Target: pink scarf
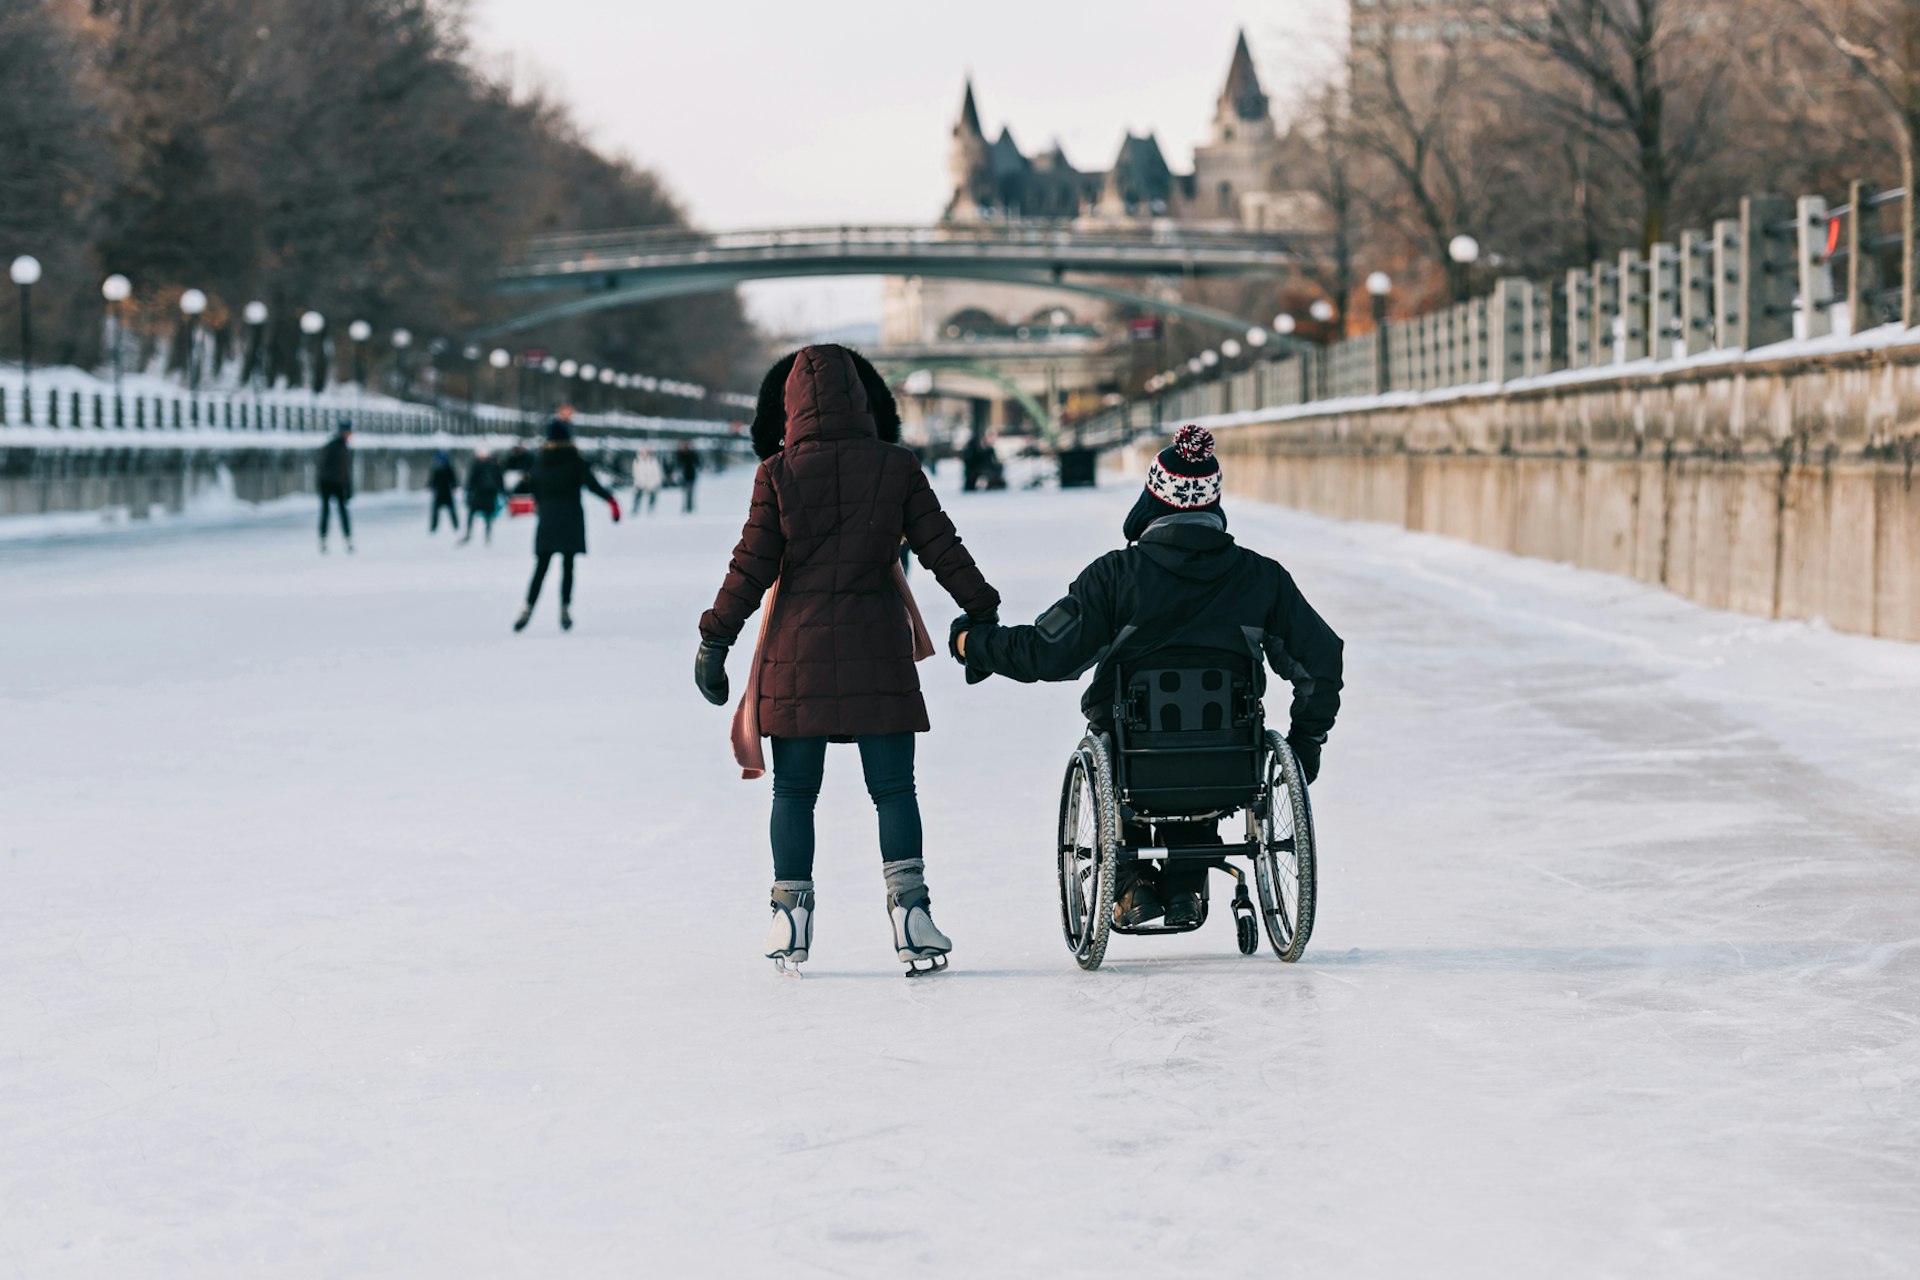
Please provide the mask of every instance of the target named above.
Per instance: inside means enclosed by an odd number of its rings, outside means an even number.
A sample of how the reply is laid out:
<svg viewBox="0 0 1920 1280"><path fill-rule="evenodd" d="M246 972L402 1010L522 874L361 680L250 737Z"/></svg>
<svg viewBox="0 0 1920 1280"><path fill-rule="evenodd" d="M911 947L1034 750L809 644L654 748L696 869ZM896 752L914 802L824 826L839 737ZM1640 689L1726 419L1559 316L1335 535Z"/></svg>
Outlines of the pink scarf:
<svg viewBox="0 0 1920 1280"><path fill-rule="evenodd" d="M757 779L765 774L766 768L758 717L759 696L767 637L773 624L780 584L777 579L763 601L762 620L745 689L732 722L731 739L735 757L745 779ZM892 565L892 581L906 608L912 636L912 659L918 663L934 655L936 651L900 564Z"/></svg>

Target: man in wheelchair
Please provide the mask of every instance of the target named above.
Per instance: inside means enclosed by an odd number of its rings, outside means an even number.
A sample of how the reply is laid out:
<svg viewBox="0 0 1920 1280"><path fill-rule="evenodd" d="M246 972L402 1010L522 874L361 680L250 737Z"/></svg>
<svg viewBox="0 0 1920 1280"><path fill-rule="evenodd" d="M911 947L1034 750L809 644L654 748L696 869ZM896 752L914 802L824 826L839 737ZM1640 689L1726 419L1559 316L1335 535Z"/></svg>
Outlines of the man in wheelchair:
<svg viewBox="0 0 1920 1280"><path fill-rule="evenodd" d="M970 684L997 673L1022 682L1073 680L1097 666L1081 704L1095 732L1113 732L1117 669L1134 670L1157 655L1198 652L1231 655L1245 672L1253 700L1265 693L1265 663L1294 686L1287 737L1309 784L1318 774L1321 749L1340 707L1343 643L1304 598L1287 571L1275 561L1234 543L1221 508L1222 475L1210 432L1189 424L1149 467L1145 489L1124 523L1127 546L1096 559L1031 627L962 618L954 622L950 651L967 669ZM1200 920L1206 863L1168 861L1156 872L1148 862L1127 862L1121 867L1113 920L1128 929L1162 918L1167 928L1187 928ZM1168 838L1173 822L1160 821L1156 834L1160 845L1205 845L1219 842L1210 821L1189 824L1176 838ZM1137 815L1123 834L1124 844L1149 843Z"/></svg>

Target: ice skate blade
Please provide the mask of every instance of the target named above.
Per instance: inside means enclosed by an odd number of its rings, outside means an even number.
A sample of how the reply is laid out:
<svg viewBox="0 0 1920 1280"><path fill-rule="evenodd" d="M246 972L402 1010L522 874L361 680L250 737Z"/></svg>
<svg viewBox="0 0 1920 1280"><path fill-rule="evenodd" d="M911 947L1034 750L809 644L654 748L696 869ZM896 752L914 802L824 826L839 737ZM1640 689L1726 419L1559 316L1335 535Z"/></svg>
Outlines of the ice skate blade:
<svg viewBox="0 0 1920 1280"><path fill-rule="evenodd" d="M771 956L776 972L781 976L796 979L801 979L803 975L799 966L804 961L805 957L794 958L782 956Z"/></svg>
<svg viewBox="0 0 1920 1280"><path fill-rule="evenodd" d="M948 960L945 953L917 957L905 954L900 957L907 965L905 976L910 979L929 976L946 971L948 967Z"/></svg>

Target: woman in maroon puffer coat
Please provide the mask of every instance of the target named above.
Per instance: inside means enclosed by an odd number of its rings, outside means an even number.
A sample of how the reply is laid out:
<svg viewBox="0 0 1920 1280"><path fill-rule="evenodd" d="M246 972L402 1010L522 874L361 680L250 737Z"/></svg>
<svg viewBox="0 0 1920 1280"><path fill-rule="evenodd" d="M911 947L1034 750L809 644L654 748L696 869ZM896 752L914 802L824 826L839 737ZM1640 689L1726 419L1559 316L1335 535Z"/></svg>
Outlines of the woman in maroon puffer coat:
<svg viewBox="0 0 1920 1280"><path fill-rule="evenodd" d="M921 823L913 781L914 734L930 729L914 663L914 637L900 585L898 548L903 537L945 590L974 619L997 617L999 595L985 580L942 509L912 451L898 445L899 416L884 382L866 361L836 344L809 346L776 364L763 384L753 434L761 455L748 520L713 608L703 615L695 684L716 706L728 700L725 654L777 580L772 617L765 623L757 707L759 732L771 739L774 795L771 830L775 870L772 929L765 952L782 968L806 960L812 934L814 814L829 740L858 743L868 788L877 809L897 955L915 973L940 968L952 943L931 923L923 872Z"/></svg>

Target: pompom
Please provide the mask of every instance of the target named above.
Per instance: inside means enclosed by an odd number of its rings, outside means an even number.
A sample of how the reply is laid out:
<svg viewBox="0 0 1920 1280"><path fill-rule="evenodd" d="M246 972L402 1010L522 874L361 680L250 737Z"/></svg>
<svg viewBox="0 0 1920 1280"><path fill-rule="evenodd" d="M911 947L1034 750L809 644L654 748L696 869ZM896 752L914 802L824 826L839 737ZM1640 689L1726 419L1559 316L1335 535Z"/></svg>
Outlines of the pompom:
<svg viewBox="0 0 1920 1280"><path fill-rule="evenodd" d="M1189 463L1201 463L1213 458L1215 450L1214 438L1211 432L1194 424L1181 427L1174 438L1173 447L1178 455Z"/></svg>

